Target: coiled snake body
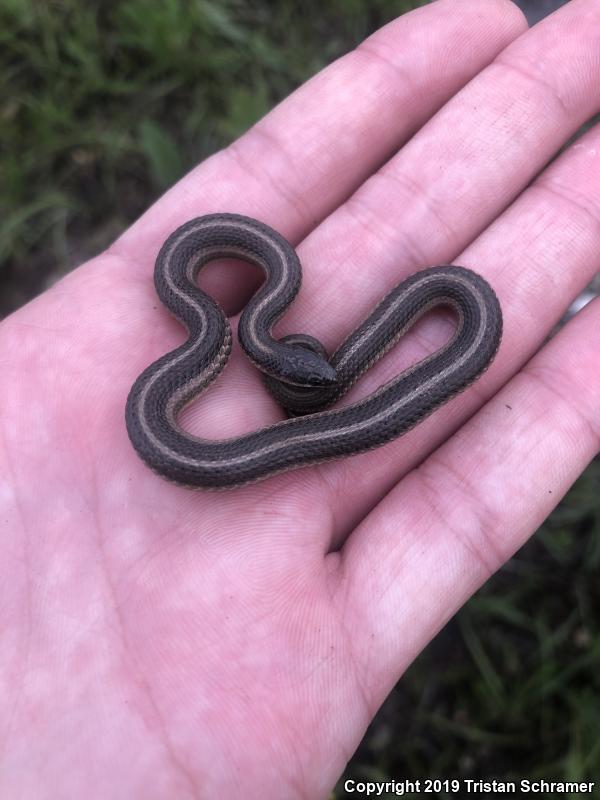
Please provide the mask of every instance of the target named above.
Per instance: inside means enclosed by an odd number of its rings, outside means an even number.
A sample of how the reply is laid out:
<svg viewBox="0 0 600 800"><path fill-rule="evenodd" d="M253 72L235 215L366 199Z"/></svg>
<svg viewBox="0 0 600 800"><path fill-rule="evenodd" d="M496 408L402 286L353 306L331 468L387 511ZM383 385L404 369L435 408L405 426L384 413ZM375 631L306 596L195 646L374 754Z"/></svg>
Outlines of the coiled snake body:
<svg viewBox="0 0 600 800"><path fill-rule="evenodd" d="M471 383L486 369L499 347L503 321L498 300L488 283L473 271L457 266L431 267L414 274L391 291L356 330L348 336L328 360L319 341L302 333L275 340L270 331L300 289L301 265L293 248L281 235L257 220L233 214L212 214L189 221L174 232L162 246L155 267L155 287L162 302L189 329L186 343L152 363L135 381L126 404L126 423L129 437L140 457L159 475L185 486L209 488L233 487L266 478L279 472L368 450L401 435ZM267 278L241 314L238 335L243 350L265 375L265 382L279 402L295 416L252 433L225 440L209 440L193 436L178 426L179 411L220 374L232 349L230 323L216 302L196 286L196 276L203 265L218 257L235 257L261 266ZM456 312L457 324L453 338L438 351L410 367L362 401L338 409L326 410L427 311L437 306L449 306Z"/></svg>

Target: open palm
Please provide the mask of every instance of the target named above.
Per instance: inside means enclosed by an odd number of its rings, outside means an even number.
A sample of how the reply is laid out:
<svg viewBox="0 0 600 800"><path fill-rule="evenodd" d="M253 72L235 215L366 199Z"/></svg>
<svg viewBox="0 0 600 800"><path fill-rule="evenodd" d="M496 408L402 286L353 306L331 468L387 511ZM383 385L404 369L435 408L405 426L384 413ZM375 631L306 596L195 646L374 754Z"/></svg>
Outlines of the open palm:
<svg viewBox="0 0 600 800"><path fill-rule="evenodd" d="M506 0L465 1L442 0L393 22L307 83L233 145L209 159L171 190L107 251L2 323L0 334L3 386L0 403L0 733L0 796L28 798L326 798L377 709L404 669L456 610L532 533L599 449L600 305L594 302L541 348L548 333L600 264L600 130L594 128L546 166L565 141L600 107L600 8L595 0L577 0L529 33L518 9ZM162 240L186 219L215 211L232 211L263 219L297 244L305 275L302 293L277 332L310 332L332 349L391 287L421 266L455 261L478 270L494 286L504 309L505 335L498 359L478 383L403 438L362 456L293 472L228 493L194 492L165 483L140 463L128 441L123 418L126 394L142 367L182 341L185 333L157 302L150 276ZM194 433L222 438L269 424L281 416L251 367L236 353L224 376L186 415L185 426ZM444 316L424 320L410 337L364 379L351 397L360 397L444 341L450 328ZM231 308L239 307L252 287L252 271L209 272L204 285Z"/></svg>

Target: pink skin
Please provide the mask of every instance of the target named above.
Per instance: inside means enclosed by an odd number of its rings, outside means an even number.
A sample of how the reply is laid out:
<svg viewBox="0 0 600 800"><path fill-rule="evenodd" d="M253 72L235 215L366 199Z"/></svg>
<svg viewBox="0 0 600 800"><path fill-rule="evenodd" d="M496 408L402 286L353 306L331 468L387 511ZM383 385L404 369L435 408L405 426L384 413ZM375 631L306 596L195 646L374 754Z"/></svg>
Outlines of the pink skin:
<svg viewBox="0 0 600 800"><path fill-rule="evenodd" d="M579 125L600 109L600 6L596 0L576 0L528 33L520 11L506 0L465 0L443 0L394 21L302 87L233 145L199 166L161 199L106 252L76 271L0 325L0 526L0 796L8 798L249 798L326 798L374 713L408 664L474 591L531 535L600 448L600 304L595 301L540 350L544 337L600 265L600 130L595 127L547 168L546 164ZM501 352L483 379L404 438L369 454L285 475L232 493L200 494L163 483L139 462L127 440L122 412L129 386L144 366L183 339L183 331L157 303L150 277L156 252L167 234L191 216L222 210L257 216L297 243L305 271L304 285L278 334L302 330L334 346L389 288L420 266L452 261L476 268L494 285L504 309L505 333ZM280 418L253 371L237 354L219 383L184 415L188 430L228 436ZM353 393L357 397L442 341L450 329L444 317L427 318ZM202 284L232 307L243 304L253 277L210 269Z"/></svg>

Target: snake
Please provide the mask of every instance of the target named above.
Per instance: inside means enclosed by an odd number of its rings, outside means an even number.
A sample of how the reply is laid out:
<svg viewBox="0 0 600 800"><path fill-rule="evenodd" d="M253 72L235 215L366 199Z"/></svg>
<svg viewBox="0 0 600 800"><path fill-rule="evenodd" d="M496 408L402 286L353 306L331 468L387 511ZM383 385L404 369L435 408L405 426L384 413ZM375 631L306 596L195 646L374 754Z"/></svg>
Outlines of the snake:
<svg viewBox="0 0 600 800"><path fill-rule="evenodd" d="M499 301L489 283L475 271L455 264L422 268L394 287L355 330L349 334L330 357L318 339L302 332L276 339L271 331L299 292L303 271L296 250L282 235L261 221L234 213L213 213L189 220L168 236L157 255L154 272L155 289L163 305L188 331L187 341L148 366L134 382L126 401L125 420L130 441L142 461L160 476L182 486L200 489L231 489L269 478L282 472L370 450L402 435L473 382L487 369L499 347L502 334L502 315ZM208 439L189 434L178 422L182 409L215 381L227 363L232 347L231 324L219 304L196 284L202 266L217 258L234 258L261 267L265 279L241 312L238 324L238 339L244 353L262 373L265 385L289 416L266 427L237 437ZM370 367L388 351L424 314L436 307L448 307L457 321L452 336L441 348L405 369L362 400L332 408Z"/></svg>

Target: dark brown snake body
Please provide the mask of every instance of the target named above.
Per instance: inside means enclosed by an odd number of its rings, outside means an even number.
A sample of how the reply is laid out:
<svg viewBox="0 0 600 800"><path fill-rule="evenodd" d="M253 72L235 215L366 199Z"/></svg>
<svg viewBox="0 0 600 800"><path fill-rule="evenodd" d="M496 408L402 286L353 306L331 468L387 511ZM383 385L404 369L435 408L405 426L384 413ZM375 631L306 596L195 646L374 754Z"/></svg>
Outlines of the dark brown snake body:
<svg viewBox="0 0 600 800"><path fill-rule="evenodd" d="M416 273L395 287L327 361L325 350L317 340L303 334L274 339L270 330L298 293L301 281L301 266L293 247L279 234L259 221L233 214L213 214L186 222L165 241L155 264L155 287L162 302L189 330L187 342L150 365L136 380L127 399L126 424L133 446L147 465L166 479L191 487L228 488L259 480L283 471L365 451L398 437L475 380L487 368L499 347L503 318L497 298L488 283L473 271L457 266L432 267ZM186 433L176 421L180 410L212 382L223 369L232 347L229 321L216 302L196 286L197 273L205 263L219 257L235 257L261 266L267 278L241 314L238 335L243 350L265 375L268 388L293 417L249 434L225 440L208 440ZM365 399L339 409L323 410L332 404L425 313L436 306L448 306L456 312L457 324L453 338L435 353L413 365Z"/></svg>

